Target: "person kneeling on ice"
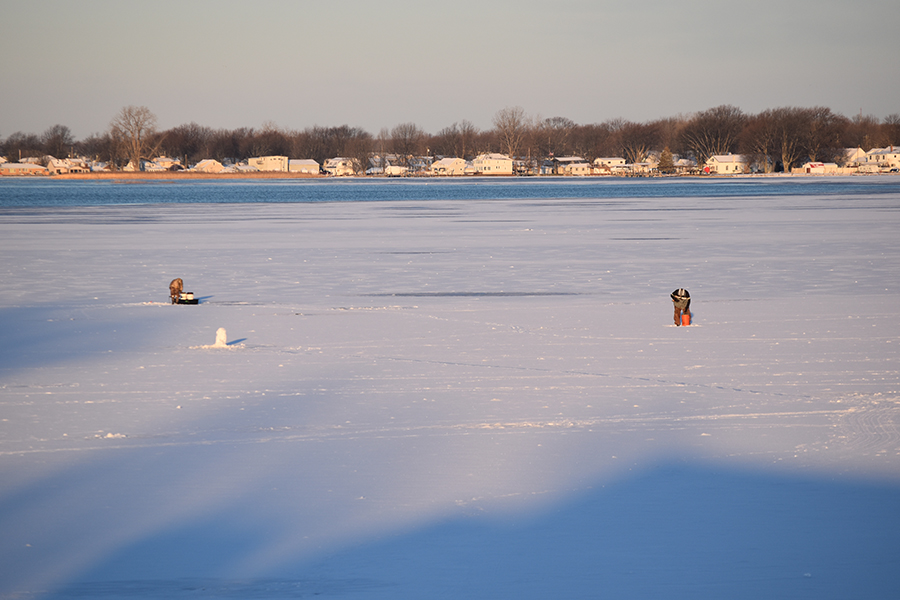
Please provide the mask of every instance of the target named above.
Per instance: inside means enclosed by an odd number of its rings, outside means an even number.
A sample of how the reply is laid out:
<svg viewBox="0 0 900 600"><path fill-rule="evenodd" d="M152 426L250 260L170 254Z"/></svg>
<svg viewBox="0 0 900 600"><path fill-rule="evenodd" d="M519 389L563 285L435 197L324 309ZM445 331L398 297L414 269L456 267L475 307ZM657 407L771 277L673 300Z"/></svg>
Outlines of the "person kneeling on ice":
<svg viewBox="0 0 900 600"><path fill-rule="evenodd" d="M691 318L690 305L691 301L689 292L683 288L679 288L670 294L674 307L674 321L676 326L687 325L691 325Z"/></svg>

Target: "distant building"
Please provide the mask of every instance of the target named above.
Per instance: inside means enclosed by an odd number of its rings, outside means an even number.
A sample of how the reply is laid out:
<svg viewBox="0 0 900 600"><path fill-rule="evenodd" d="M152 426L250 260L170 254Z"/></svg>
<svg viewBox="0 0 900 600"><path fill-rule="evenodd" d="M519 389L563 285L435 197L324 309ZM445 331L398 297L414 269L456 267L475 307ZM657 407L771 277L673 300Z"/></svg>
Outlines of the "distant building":
<svg viewBox="0 0 900 600"><path fill-rule="evenodd" d="M48 170L50 174L87 173L92 170L86 161L79 159L57 159L50 156L48 163Z"/></svg>
<svg viewBox="0 0 900 600"><path fill-rule="evenodd" d="M803 164L800 168L792 169L792 173L819 174L837 174L840 169L836 163L828 163L811 161Z"/></svg>
<svg viewBox="0 0 900 600"><path fill-rule="evenodd" d="M293 173L316 174L320 174L320 166L318 162L312 159L290 159L288 166L288 170Z"/></svg>
<svg viewBox="0 0 900 600"><path fill-rule="evenodd" d="M256 157L248 159L248 165L254 167L260 171L288 172L288 157L284 156L264 156L262 157Z"/></svg>
<svg viewBox="0 0 900 600"><path fill-rule="evenodd" d="M865 162L866 152L859 147L854 148L846 148L838 159L842 166L850 167L859 165L860 161Z"/></svg>
<svg viewBox="0 0 900 600"><path fill-rule="evenodd" d="M706 162L704 168L704 172L708 174L740 174L749 172L749 166L742 155L730 154L725 155L715 155L710 157Z"/></svg>
<svg viewBox="0 0 900 600"><path fill-rule="evenodd" d="M45 167L41 165L33 163L18 163L4 162L0 164L0 176L15 176L38 175L49 175L49 170Z"/></svg>
<svg viewBox="0 0 900 600"><path fill-rule="evenodd" d="M323 168L330 176L350 176L355 174L355 171L352 159L344 157L338 157L334 158L326 159Z"/></svg>
<svg viewBox="0 0 900 600"><path fill-rule="evenodd" d="M620 157L602 157L594 159L592 173L594 174L601 175L621 175L627 171L625 159Z"/></svg>
<svg viewBox="0 0 900 600"><path fill-rule="evenodd" d="M491 154L481 154L474 159L472 164L476 171L480 175L513 175L513 160L502 154L493 153Z"/></svg>
<svg viewBox="0 0 900 600"><path fill-rule="evenodd" d="M467 163L463 158L443 158L431 164L431 170L434 175L443 176L449 176L464 175Z"/></svg>
<svg viewBox="0 0 900 600"><path fill-rule="evenodd" d="M877 166L878 170L885 171L900 168L900 147L891 146L884 148L874 148L865 154L865 165L873 165Z"/></svg>

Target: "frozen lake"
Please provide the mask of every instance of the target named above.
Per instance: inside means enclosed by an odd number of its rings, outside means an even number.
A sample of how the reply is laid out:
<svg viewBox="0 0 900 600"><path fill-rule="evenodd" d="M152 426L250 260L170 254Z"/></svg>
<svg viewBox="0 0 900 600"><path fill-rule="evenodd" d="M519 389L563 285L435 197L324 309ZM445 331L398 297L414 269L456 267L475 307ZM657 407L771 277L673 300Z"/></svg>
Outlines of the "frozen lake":
<svg viewBox="0 0 900 600"><path fill-rule="evenodd" d="M897 598L900 594L900 302L900 178L896 177L635 181L302 182L265 184L0 182L0 536L0 598L632 598ZM696 325L675 328L668 293L681 286L691 291ZM168 282L178 276L200 301L198 307L167 304ZM228 347L209 349L220 326L228 330Z"/></svg>

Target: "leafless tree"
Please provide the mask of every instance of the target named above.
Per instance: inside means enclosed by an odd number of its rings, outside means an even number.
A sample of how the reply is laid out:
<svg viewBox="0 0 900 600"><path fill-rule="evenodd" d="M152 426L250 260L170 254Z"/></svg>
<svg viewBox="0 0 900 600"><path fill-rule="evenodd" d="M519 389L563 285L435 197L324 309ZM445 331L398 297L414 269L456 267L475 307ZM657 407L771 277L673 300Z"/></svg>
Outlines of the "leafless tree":
<svg viewBox="0 0 900 600"><path fill-rule="evenodd" d="M683 126L680 138L680 146L691 152L699 165L703 165L711 156L730 153L736 150L739 137L744 124L745 118L741 110L727 104L698 113Z"/></svg>
<svg viewBox="0 0 900 600"><path fill-rule="evenodd" d="M476 126L468 120L463 120L439 131L432 139L432 150L439 155L470 159L474 154L475 140L479 132Z"/></svg>
<svg viewBox="0 0 900 600"><path fill-rule="evenodd" d="M13 161L21 160L23 158L38 157L43 154L43 150L41 140L34 134L27 134L20 131L12 134L4 141L2 148L2 153L8 160Z"/></svg>
<svg viewBox="0 0 900 600"><path fill-rule="evenodd" d="M401 161L407 166L411 158L420 154L423 150L422 143L425 135L423 130L413 123L402 123L393 128L390 133L393 153L397 154Z"/></svg>
<svg viewBox="0 0 900 600"><path fill-rule="evenodd" d="M42 134L41 139L45 153L56 158L63 158L67 156L72 152L75 141L74 137L69 128L63 125L58 124L49 128Z"/></svg>
<svg viewBox="0 0 900 600"><path fill-rule="evenodd" d="M213 157L212 142L215 132L211 129L192 122L191 123L178 126L165 132L162 138L160 149L164 154L181 159L187 164Z"/></svg>
<svg viewBox="0 0 900 600"><path fill-rule="evenodd" d="M749 118L742 130L739 142L739 149L749 164L754 164L765 173L770 173L775 168L777 148L776 142L777 138L776 124L771 111L765 111Z"/></svg>
<svg viewBox="0 0 900 600"><path fill-rule="evenodd" d="M896 146L900 145L900 114L894 113L885 118L882 124L883 133L887 140L887 144Z"/></svg>
<svg viewBox="0 0 900 600"><path fill-rule="evenodd" d="M651 121L651 123L626 123L619 132L624 157L628 163L637 163L642 162L648 157L651 150L658 147L660 137L659 124Z"/></svg>
<svg viewBox="0 0 900 600"><path fill-rule="evenodd" d="M535 135L538 147L542 156L565 156L571 154L572 142L571 138L576 127L575 123L570 119L562 117L552 117L541 121L536 128Z"/></svg>
<svg viewBox="0 0 900 600"><path fill-rule="evenodd" d="M493 119L493 124L495 128L500 146L502 152L511 158L518 156L520 147L528 130L528 120L522 107L517 106L513 107L507 107L497 112Z"/></svg>
<svg viewBox="0 0 900 600"><path fill-rule="evenodd" d="M845 132L844 145L850 147L859 147L867 152L873 148L884 146L887 142L883 133L881 125L876 117L869 115L864 115L860 114L853 117Z"/></svg>
<svg viewBox="0 0 900 600"><path fill-rule="evenodd" d="M142 170L142 159L151 158L151 154L155 154L157 148L151 146L151 141L156 131L157 121L156 116L145 106L138 107L130 105L125 107L115 116L110 125L110 134L120 149L121 154L133 164L135 169Z"/></svg>
<svg viewBox="0 0 900 600"><path fill-rule="evenodd" d="M809 129L810 113L807 109L792 107L785 107L772 110L776 137L775 141L777 152L784 172L790 172L791 168L809 151L804 144L804 136Z"/></svg>
<svg viewBox="0 0 900 600"><path fill-rule="evenodd" d="M846 117L833 113L828 107L815 107L806 110L806 116L807 126L804 132L804 145L810 161L834 161L841 151L842 146L841 139L843 134L849 123Z"/></svg>

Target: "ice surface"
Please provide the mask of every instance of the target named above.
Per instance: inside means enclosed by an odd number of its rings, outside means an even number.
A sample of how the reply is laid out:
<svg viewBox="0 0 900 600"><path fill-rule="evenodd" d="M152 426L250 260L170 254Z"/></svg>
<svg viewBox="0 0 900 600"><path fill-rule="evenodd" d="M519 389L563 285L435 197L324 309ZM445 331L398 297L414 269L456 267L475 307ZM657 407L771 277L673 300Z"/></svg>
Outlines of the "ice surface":
<svg viewBox="0 0 900 600"><path fill-rule="evenodd" d="M144 205L0 211L0 597L395 598L896 598L900 592L900 456L898 359L900 256L900 193L780 195L769 196L390 201L310 204ZM695 326L673 327L669 291L690 289ZM168 282L178 276L200 301L198 306L168 304ZM224 348L206 348L221 327L230 338Z"/></svg>

